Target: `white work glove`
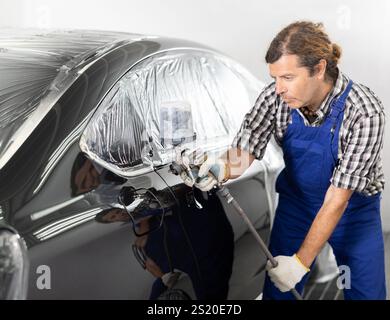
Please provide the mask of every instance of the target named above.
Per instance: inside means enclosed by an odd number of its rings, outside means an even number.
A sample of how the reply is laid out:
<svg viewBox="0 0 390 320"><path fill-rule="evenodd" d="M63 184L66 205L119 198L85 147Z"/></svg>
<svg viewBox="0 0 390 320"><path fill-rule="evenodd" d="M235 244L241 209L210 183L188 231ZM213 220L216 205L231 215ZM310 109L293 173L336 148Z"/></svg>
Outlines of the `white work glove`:
<svg viewBox="0 0 390 320"><path fill-rule="evenodd" d="M198 169L196 168L191 169L192 178L191 175L190 177L186 171L182 171L180 174L180 176L184 183L185 184L190 187L193 187L195 183L195 179L197 178L198 174ZM194 177L194 179L193 179L192 177Z"/></svg>
<svg viewBox="0 0 390 320"><path fill-rule="evenodd" d="M206 156L203 151L199 149L193 150L176 148L175 151L176 155L175 162L180 165L184 168L187 168L188 171L183 170L180 174L180 176L183 181L187 186L192 187L195 183L196 178L197 179L198 175L199 167L205 160ZM190 176L189 174L188 170L190 172Z"/></svg>
<svg viewBox="0 0 390 320"><path fill-rule="evenodd" d="M222 159L210 157L201 165L199 169L197 183L196 181L195 186L202 191L208 191L212 189L216 185L221 182L227 181L229 173L226 163Z"/></svg>
<svg viewBox="0 0 390 320"><path fill-rule="evenodd" d="M268 259L266 268L268 272L270 279L274 284L281 292L285 292L289 291L295 287L297 283L299 283L305 274L311 270L304 266L295 253L293 256L276 256L275 259L278 263L277 267L273 268L271 263Z"/></svg>

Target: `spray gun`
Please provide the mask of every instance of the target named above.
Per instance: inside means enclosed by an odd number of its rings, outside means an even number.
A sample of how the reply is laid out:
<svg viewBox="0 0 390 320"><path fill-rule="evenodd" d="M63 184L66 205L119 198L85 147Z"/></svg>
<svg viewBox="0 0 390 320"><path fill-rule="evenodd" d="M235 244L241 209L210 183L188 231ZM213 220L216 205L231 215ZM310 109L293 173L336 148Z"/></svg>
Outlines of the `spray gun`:
<svg viewBox="0 0 390 320"><path fill-rule="evenodd" d="M187 185L192 187L196 182L200 165L207 159L207 155L202 150L198 149L193 150L176 148L175 151L176 159L170 166L170 170L173 174L177 175L181 175L182 172L185 172L189 180L185 181Z"/></svg>
<svg viewBox="0 0 390 320"><path fill-rule="evenodd" d="M207 155L199 149L194 150L175 148L176 160L171 163L169 171L176 175L180 175L187 186L193 188L195 184L198 177L198 173L200 165L207 159ZM198 209L202 209L203 208L201 204L194 195L193 197L195 204ZM185 173L185 175L182 174Z"/></svg>

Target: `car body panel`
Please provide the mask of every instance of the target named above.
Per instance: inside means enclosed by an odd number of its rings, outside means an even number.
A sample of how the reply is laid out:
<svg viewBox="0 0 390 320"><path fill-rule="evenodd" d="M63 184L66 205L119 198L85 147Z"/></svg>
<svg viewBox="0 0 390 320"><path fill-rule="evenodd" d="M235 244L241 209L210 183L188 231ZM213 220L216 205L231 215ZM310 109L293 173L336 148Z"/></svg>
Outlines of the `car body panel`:
<svg viewBox="0 0 390 320"><path fill-rule="evenodd" d="M132 42L108 51L83 68L62 94L46 106L47 112L23 141L0 171L0 190L1 224L14 227L26 243L30 262L28 299L147 299L157 278L143 269L132 252L132 245L142 238L134 235L132 223L118 199L124 188L129 187L139 190L145 190L162 199L157 201L159 210L164 207L165 219L181 232L175 245L174 233L168 233L168 242L171 241L171 249L179 254L171 254L183 268L199 263L199 267L192 270L192 281L197 277L200 269L205 276L207 285L195 285L198 296L209 298L224 297L239 299L255 298L261 290L262 284L259 280L264 274L265 259L255 245L255 240L250 238L246 226L236 216L233 210L221 200L217 194L203 194L186 187L180 178L170 173L168 165L162 165L151 171L138 176L124 178L98 165L81 152L79 145L80 136L108 92L137 63L157 53L184 48L211 51L207 47L188 41L155 37ZM268 238L270 224L270 204L275 195L269 190L270 183L282 165L281 157L271 148L267 157L269 165L257 162L247 174L229 184L232 191L263 235ZM161 227L158 232L148 234L149 243L161 243L161 253L165 250L162 244L163 235ZM196 297L184 272L176 286L186 288L192 299ZM103 212L110 212L116 217L112 223L102 223L95 218ZM47 266L50 272L49 281L45 281L42 266ZM146 201L147 195L136 195L140 202ZM143 221L142 212L134 212L134 216L141 215L137 227ZM225 287L230 283L230 293L225 292ZM148 206L147 215L154 210ZM254 259L252 265L244 260ZM272 199L266 197L267 193L272 195ZM212 287L221 290L213 292ZM202 227L201 222L210 227ZM167 265L162 270L167 273Z"/></svg>

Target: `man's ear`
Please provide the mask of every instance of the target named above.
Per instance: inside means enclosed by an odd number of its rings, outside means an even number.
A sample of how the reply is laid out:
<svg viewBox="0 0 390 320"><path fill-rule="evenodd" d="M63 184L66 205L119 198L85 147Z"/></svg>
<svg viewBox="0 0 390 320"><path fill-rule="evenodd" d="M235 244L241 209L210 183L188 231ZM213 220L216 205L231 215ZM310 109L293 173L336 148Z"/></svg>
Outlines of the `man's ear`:
<svg viewBox="0 0 390 320"><path fill-rule="evenodd" d="M326 69L327 65L327 61L325 59L321 59L317 65L315 67L315 76L320 80L325 80Z"/></svg>

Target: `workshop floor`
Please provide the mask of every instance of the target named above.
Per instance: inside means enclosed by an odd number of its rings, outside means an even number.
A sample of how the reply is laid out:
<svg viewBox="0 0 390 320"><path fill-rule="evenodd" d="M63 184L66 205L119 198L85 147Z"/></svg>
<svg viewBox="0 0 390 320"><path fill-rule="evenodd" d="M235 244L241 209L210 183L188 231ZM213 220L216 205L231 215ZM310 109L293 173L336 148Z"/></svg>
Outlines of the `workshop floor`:
<svg viewBox="0 0 390 320"><path fill-rule="evenodd" d="M304 299L309 300L343 300L343 291L338 289L336 284L337 278L334 279L329 281L321 284L308 282L303 293ZM385 266L386 270L387 290L388 295L387 299L390 300L390 232L384 234L385 250Z"/></svg>

